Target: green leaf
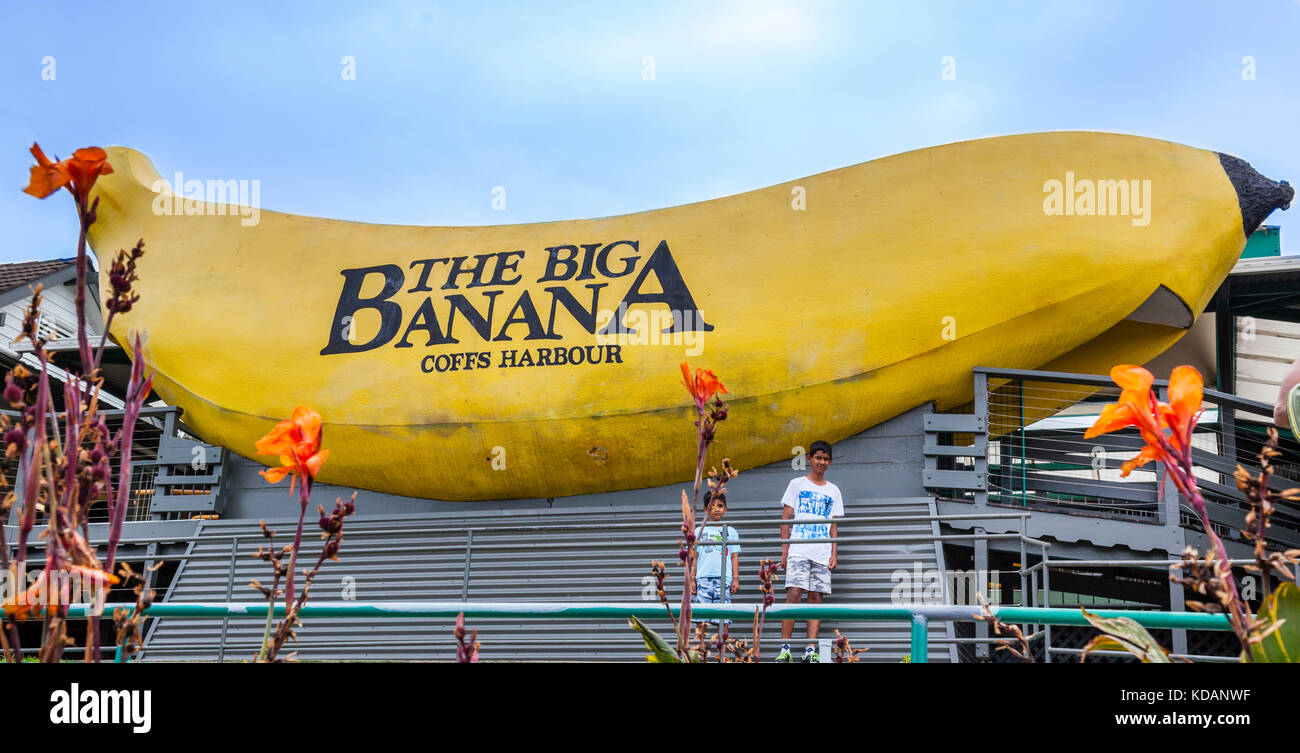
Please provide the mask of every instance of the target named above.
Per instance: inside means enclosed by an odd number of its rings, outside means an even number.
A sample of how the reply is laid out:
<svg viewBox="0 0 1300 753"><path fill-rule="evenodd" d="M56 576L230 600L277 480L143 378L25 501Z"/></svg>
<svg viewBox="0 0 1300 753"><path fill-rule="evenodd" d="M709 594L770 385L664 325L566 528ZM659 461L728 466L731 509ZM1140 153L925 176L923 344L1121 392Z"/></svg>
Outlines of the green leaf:
<svg viewBox="0 0 1300 753"><path fill-rule="evenodd" d="M1284 582L1262 602L1258 617L1264 631L1276 624L1276 629L1264 637L1261 643L1251 645L1251 654L1255 662L1266 663L1292 663L1300 661L1300 589L1294 583Z"/></svg>
<svg viewBox="0 0 1300 753"><path fill-rule="evenodd" d="M639 631L647 648L654 653L647 655L647 661L653 663L681 663L675 650L656 632L647 626L634 616L630 616L628 620L630 626Z"/></svg>
<svg viewBox="0 0 1300 753"><path fill-rule="evenodd" d="M1093 614L1081 608L1081 611L1090 624L1104 634L1094 638L1084 649L1081 659L1085 657L1089 651L1099 649L1126 650L1145 663L1172 663L1170 656L1149 633L1143 626L1130 618L1124 617L1107 618Z"/></svg>

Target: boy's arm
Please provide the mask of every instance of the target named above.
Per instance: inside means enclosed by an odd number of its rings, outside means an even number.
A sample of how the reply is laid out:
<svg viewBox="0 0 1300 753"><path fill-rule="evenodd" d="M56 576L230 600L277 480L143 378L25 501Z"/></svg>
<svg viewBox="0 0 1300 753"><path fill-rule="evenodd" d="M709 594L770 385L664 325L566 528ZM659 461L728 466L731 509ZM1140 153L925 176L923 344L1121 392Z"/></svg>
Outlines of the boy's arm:
<svg viewBox="0 0 1300 753"><path fill-rule="evenodd" d="M733 594L738 593L739 581L739 554L734 552L731 554L731 585L730 589Z"/></svg>
<svg viewBox="0 0 1300 753"><path fill-rule="evenodd" d="M1281 381L1279 393L1274 410L1274 420L1276 425L1283 428L1288 428L1289 424L1288 417L1287 399L1291 389L1300 381L1300 358L1290 368Z"/></svg>
<svg viewBox="0 0 1300 753"><path fill-rule="evenodd" d="M838 527L836 523L832 522L830 527L831 545L831 554L828 569L833 570L836 566L837 562L838 546L837 540L838 536ZM845 514L842 495L837 487L834 488L834 501L831 513L831 518L843 517Z"/></svg>
<svg viewBox="0 0 1300 753"><path fill-rule="evenodd" d="M784 570L787 564L789 544L788 540L790 537L790 524L783 524L781 527L781 538L788 541L783 541L782 546L782 553L780 563L781 570ZM788 505L783 507L782 519L787 520L793 518L794 513L794 509Z"/></svg>

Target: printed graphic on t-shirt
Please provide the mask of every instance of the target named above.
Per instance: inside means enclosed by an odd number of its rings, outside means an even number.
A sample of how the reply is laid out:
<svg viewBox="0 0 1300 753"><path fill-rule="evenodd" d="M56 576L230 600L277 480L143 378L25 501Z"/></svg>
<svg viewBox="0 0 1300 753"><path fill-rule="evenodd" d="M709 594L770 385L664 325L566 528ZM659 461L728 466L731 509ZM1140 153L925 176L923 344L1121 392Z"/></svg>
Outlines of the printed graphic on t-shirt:
<svg viewBox="0 0 1300 753"><path fill-rule="evenodd" d="M721 531L716 529L704 529L699 537L701 541L710 541L721 542L723 539ZM699 550L702 555L711 555L721 553L721 546L700 546Z"/></svg>
<svg viewBox="0 0 1300 753"><path fill-rule="evenodd" d="M810 516L826 518L830 517L834 499L829 495L812 490L805 489L799 491L795 507L795 517ZM794 526L793 538L820 539L830 539L830 523L822 524L798 524Z"/></svg>

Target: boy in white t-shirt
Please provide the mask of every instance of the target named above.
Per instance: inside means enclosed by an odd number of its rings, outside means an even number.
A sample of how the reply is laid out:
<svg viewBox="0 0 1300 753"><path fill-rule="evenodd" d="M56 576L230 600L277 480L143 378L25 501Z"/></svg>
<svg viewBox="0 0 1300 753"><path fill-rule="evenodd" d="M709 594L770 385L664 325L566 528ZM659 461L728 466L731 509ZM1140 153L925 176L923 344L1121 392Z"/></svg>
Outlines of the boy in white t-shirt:
<svg viewBox="0 0 1300 753"><path fill-rule="evenodd" d="M817 539L818 543L783 543L780 567L786 572L787 604L799 604L806 590L810 604L821 603L824 595L831 593L831 571L837 566L837 526L831 519L844 516L843 497L838 487L823 477L832 460L831 446L827 442L817 441L811 445L808 453L809 469L808 475L791 480L782 498L783 519L826 521L817 523L786 525L781 526L781 539ZM802 660L805 664L820 661L816 648L820 620L807 620L807 644ZM782 624L782 648L775 661L791 663L790 642L794 628L794 620L784 620Z"/></svg>

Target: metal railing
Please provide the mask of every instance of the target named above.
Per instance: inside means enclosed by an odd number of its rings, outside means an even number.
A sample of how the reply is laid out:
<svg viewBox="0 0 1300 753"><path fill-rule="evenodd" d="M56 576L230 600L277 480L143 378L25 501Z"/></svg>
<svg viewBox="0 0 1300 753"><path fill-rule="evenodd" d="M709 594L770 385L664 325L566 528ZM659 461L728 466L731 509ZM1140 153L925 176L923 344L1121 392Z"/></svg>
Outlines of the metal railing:
<svg viewBox="0 0 1300 753"><path fill-rule="evenodd" d="M127 499L126 522L150 521L152 502L158 492L156 482L159 472L175 464L162 456L160 451L164 438L176 436L180 409L169 407L143 407L136 423L132 448L130 488ZM19 462L4 461L3 470L9 490L21 488L17 480L24 471ZM99 413L112 433L120 430L124 414L123 410L100 410ZM108 518L106 501L98 500L91 505L88 511L88 520L92 523L104 523ZM117 479L120 474L121 456L115 454L110 462L113 478ZM21 507L15 503L10 510L9 524L16 524ZM58 411L55 415L56 422L62 431L64 414ZM15 418L20 414L11 410L0 410L0 414ZM37 516L38 526L43 524L45 514L38 508Z"/></svg>
<svg viewBox="0 0 1300 753"><path fill-rule="evenodd" d="M1052 627L1059 625L1086 626L1078 610L1051 607L1051 569L1102 567L1162 567L1178 560L1052 560L1049 555L1050 544L1024 534L1031 513L1007 513L944 515L867 515L834 519L837 524L1009 519L1019 521L1021 533L983 533L841 536L838 543L866 542L1015 540L1020 544L1019 570L1020 584L1018 605L1003 605L992 599L989 608L1004 621L1022 624L1030 644L1041 643L1044 657L1078 654L1080 650L1052 645ZM465 562L460 602L392 602L309 604L303 615L355 617L395 611L394 617L453 617L461 610L469 616L527 616L561 610L561 617L609 616L616 613L601 611L611 605L601 602L529 602L510 605L516 612L494 613L499 603L469 601L473 550L516 550L521 543L496 544L474 543L474 532L553 532L559 530L590 530L590 524L370 529L366 535L464 532L465 540L457 544L417 543L408 545L350 547L347 554L388 552L461 551ZM170 561L227 560L225 603L182 604L160 601L148 610L148 619L222 616L221 636L216 647L218 661L224 661L227 650L227 629L233 617L266 615L266 602L234 603L235 569L242 541L251 549L265 541L261 536L229 535L175 537L174 543L229 540L229 551L155 556ZM979 607L969 604L822 604L792 605L777 603L768 609L769 619L806 619L823 615L832 619L907 620L915 627L915 614L931 620L974 622L977 630L988 623L973 621ZM1220 630L1208 614L1120 609L1126 615L1189 615L1189 621L1141 623L1160 628ZM753 617L753 606L696 604L692 610L699 618ZM798 524L799 519L721 520L721 524L740 528ZM1188 654L1176 637L1173 654L1197 661L1232 661L1231 657ZM806 538L744 538L741 545L807 543ZM662 604L639 604L635 615L651 620L664 616ZM946 638L948 644L994 644L1000 640L982 633L973 638ZM666 528L665 522L603 523L622 529ZM572 548L576 543L538 540L527 543L530 548L553 549ZM580 546L617 549L642 543L634 542L584 542ZM1032 565L1028 563L1028 547L1038 547L1040 560ZM154 540L126 538L123 545L157 544ZM130 602L108 602L105 617L116 607L130 607ZM1121 652L1094 652L1099 656L1127 656ZM666 544L664 538L652 537L645 543ZM82 616L86 608L78 606L69 616ZM1104 615L1115 611L1103 607L1092 611ZM137 553L125 558L138 561L145 556ZM416 612L406 613L411 603L419 604ZM954 599L954 594L945 592L946 603ZM619 609L633 609L627 604L614 604ZM1250 564L1248 560L1232 561L1234 565ZM910 639L914 648L919 637L913 634ZM707 545L724 548L723 541ZM304 547L304 558L313 553ZM926 637L927 647L935 639Z"/></svg>
<svg viewBox="0 0 1300 753"><path fill-rule="evenodd" d="M1181 559L1169 559L1053 560L1046 555L1038 562L1026 569L1032 575L1030 588L1038 589L1038 574L1041 572L1045 598L1050 608L1051 592L1048 586L1050 569L1063 570L1130 568L1151 569L1167 578L1170 566L1181 563ZM1173 634L1171 650L1172 655L1197 661L1212 662L1236 662L1238 657L1187 653L1187 637L1184 630L1177 628ZM1060 647L1052 645L1051 625L1043 625L1042 632L1045 659L1050 662L1053 655L1075 655L1082 653L1080 649ZM1180 613L1183 605L1181 586L1170 590L1174 603L1170 604L1171 613ZM1254 559L1229 559L1226 564L1237 568L1256 564ZM1123 652L1094 652L1101 656L1128 656ZM1039 602L1035 594L1034 603Z"/></svg>
<svg viewBox="0 0 1300 753"><path fill-rule="evenodd" d="M520 602L352 602L316 603L302 607L301 617L381 619L452 617L463 614L466 618L565 619L655 619L663 616L664 606L631 603ZM977 621L978 615L966 607L944 605L900 607L870 604L806 605L773 605L765 611L770 620L849 619L872 621L904 621L910 625L910 662L927 664L929 653L928 623L935 621ZM269 606L263 603L163 603L150 606L146 614L169 618L229 618L266 619ZM1206 630L1231 630L1226 615L1098 609L1095 614L1104 617L1127 617L1148 628L1176 628ZM993 606L988 610L1003 623L1085 626L1089 624L1081 611L1071 609ZM706 619L745 619L753 616L759 604L693 605L692 613ZM85 606L69 607L69 618L90 617ZM273 616L284 617L284 606L275 606ZM127 660L119 648L117 661Z"/></svg>
<svg viewBox="0 0 1300 753"><path fill-rule="evenodd" d="M1107 376L1003 369L975 368L972 413L932 414L925 417L924 487L945 499L1112 519L1199 530L1200 522L1156 462L1122 476L1120 467L1144 445L1134 428L1085 440L1083 436L1106 402L1113 402L1120 391ZM1211 524L1222 538L1235 540L1249 505L1232 478L1238 464L1251 469L1271 421L1272 406L1207 388L1204 392L1204 412L1193 438L1193 456L1198 484L1206 500ZM1283 457L1276 460L1271 486L1279 491L1300 484L1300 446L1282 430ZM1300 546L1300 504L1279 503L1270 533L1279 546ZM1167 381L1156 380L1161 399L1167 399Z"/></svg>
<svg viewBox="0 0 1300 753"><path fill-rule="evenodd" d="M373 554L410 554L434 552L460 552L465 562L459 591L462 601L469 602L475 551L513 551L525 546L531 550L559 550L575 548L620 550L640 546L656 546L668 553L676 548L672 539L662 538L662 533L642 539L618 541L554 541L541 537L504 543L483 543L484 533L552 533L562 531L591 531L594 524L586 522L573 524L555 524L385 528L360 530L353 536L464 534L463 540L452 544L432 541L403 544L367 544L345 547L344 556ZM1022 582L1035 571L1025 567L1029 547L1037 547L1045 560L1049 544L1025 534L1030 513L1008 511L983 514L905 514L857 515L832 519L838 525L972 521L1013 520L1019 522L1019 533L944 533L863 535L840 535L834 541L839 544L866 543L934 543L937 549L945 542L1014 541L1019 543ZM221 543L228 540L230 546L222 551L163 554L157 552L158 539L124 537L120 542L118 559L148 565L157 560L183 563L203 561L227 563L225 597L228 602L235 597L236 565L266 543L265 537L246 533L216 534L168 537L167 544ZM767 518L758 520L697 521L697 526L706 525L769 530L775 526L800 524L800 519ZM600 529L649 530L670 528L665 521L599 523ZM809 539L758 536L740 541L741 547L809 543ZM198 649L215 649L218 661L225 661L230 617L224 617L217 645L191 646ZM946 638L949 643L994 643L984 623L978 623L975 638ZM158 603L147 613L156 626L156 618L173 616L165 594L160 594ZM304 542L301 559L308 562L318 553L317 542ZM1029 606L1037 606L1037 590L1021 589L1022 599L1029 598ZM724 561L728 558L725 541L700 543L721 548ZM130 601L108 601L106 611L129 605ZM121 586L109 592L125 599L134 597ZM44 542L29 542L29 552L41 552ZM948 580L944 579L944 601L950 602L955 595L947 593ZM979 592L988 598L988 582L979 583ZM148 552L129 552L129 547L151 546ZM651 611L662 617L664 608L656 603ZM148 648L153 624L146 633L146 652ZM957 607L969 611L979 607L970 605ZM171 651L184 647L169 643ZM29 561L44 559L29 555Z"/></svg>

